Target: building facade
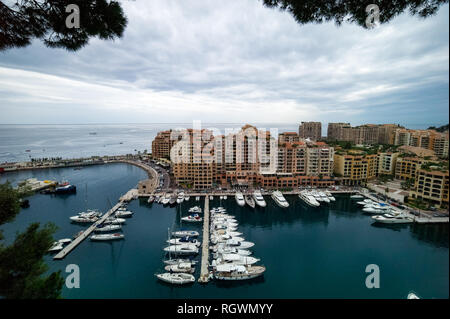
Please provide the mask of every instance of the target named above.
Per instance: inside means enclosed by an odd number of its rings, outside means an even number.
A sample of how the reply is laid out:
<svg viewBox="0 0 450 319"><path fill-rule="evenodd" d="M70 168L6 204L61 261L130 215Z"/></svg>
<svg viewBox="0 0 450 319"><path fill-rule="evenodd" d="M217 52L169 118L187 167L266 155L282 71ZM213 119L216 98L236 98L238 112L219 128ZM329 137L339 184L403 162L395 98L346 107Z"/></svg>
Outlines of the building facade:
<svg viewBox="0 0 450 319"><path fill-rule="evenodd" d="M299 137L305 139L310 139L314 141L317 141L321 139L322 135L322 127L321 122L301 122L300 126L299 127Z"/></svg>
<svg viewBox="0 0 450 319"><path fill-rule="evenodd" d="M364 185L368 181L376 177L378 170L378 154L372 154L369 155L362 152L353 152L351 151L346 153L336 153L334 156L334 173L337 180L344 185Z"/></svg>
<svg viewBox="0 0 450 319"><path fill-rule="evenodd" d="M417 170L417 175L415 183L415 187L413 192L411 192L411 197L419 199L426 200L439 206L443 208L448 207L449 199L449 174L448 170L446 171L421 168Z"/></svg>

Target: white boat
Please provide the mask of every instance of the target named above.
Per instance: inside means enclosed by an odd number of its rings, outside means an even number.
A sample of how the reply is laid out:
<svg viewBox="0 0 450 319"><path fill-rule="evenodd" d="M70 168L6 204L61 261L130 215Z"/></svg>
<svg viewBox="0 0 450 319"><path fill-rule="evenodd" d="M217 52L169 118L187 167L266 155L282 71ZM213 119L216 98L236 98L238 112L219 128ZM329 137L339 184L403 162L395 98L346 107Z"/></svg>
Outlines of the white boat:
<svg viewBox="0 0 450 319"><path fill-rule="evenodd" d="M109 217L102 223L107 224L124 224L126 221L126 219L121 218Z"/></svg>
<svg viewBox="0 0 450 319"><path fill-rule="evenodd" d="M181 218L182 221L189 222L201 222L202 220L202 219L198 214L194 214L192 215L186 216Z"/></svg>
<svg viewBox="0 0 450 319"><path fill-rule="evenodd" d="M223 200L223 196L221 194L220 196L220 200Z"/></svg>
<svg viewBox="0 0 450 319"><path fill-rule="evenodd" d="M133 212L124 210L118 210L117 212L116 210L115 217L131 217L133 214Z"/></svg>
<svg viewBox="0 0 450 319"><path fill-rule="evenodd" d="M192 265L196 265L197 263L197 261L189 259L169 259L162 261L167 265L172 265L182 263L190 263Z"/></svg>
<svg viewBox="0 0 450 319"><path fill-rule="evenodd" d="M198 201L200 201L200 197L198 196L196 196L195 200Z"/></svg>
<svg viewBox="0 0 450 319"><path fill-rule="evenodd" d="M318 192L319 195L322 201L326 203L330 203L330 200L327 195L323 192Z"/></svg>
<svg viewBox="0 0 450 319"><path fill-rule="evenodd" d="M256 190L256 191L253 192L253 198L258 206L262 207L266 207L266 203L261 193L261 192Z"/></svg>
<svg viewBox="0 0 450 319"><path fill-rule="evenodd" d="M117 240L122 239L124 238L124 234L120 233L115 233L113 234L101 234L93 235L89 238L92 240L103 241Z"/></svg>
<svg viewBox="0 0 450 319"><path fill-rule="evenodd" d="M244 256L237 254L222 254L220 257L212 261L212 266L214 267L223 264L247 265L251 265L256 263L260 261L260 259L258 258L253 257L249 256Z"/></svg>
<svg viewBox="0 0 450 319"><path fill-rule="evenodd" d="M198 214L202 212L202 209L198 206L193 206L195 207L191 207L188 211L190 213L198 213Z"/></svg>
<svg viewBox="0 0 450 319"><path fill-rule="evenodd" d="M72 242L72 239L66 238L65 239L61 239L57 241L56 240L48 250L48 252L54 252L62 250L64 248L64 244L68 244L68 243Z"/></svg>
<svg viewBox="0 0 450 319"><path fill-rule="evenodd" d="M240 232L231 231L223 230L218 230L211 233L214 235L225 235L236 236L240 236L243 234Z"/></svg>
<svg viewBox="0 0 450 319"><path fill-rule="evenodd" d="M194 238L184 237L180 238L175 238L167 240L166 242L172 245L192 244L193 244L197 247L201 246L201 242Z"/></svg>
<svg viewBox="0 0 450 319"><path fill-rule="evenodd" d="M389 213L387 214L372 216L373 221L374 219L376 223L392 224L400 224L413 223L413 219L402 214L391 214Z"/></svg>
<svg viewBox="0 0 450 319"><path fill-rule="evenodd" d="M165 205L169 204L171 198L171 194L167 193L162 200L162 204Z"/></svg>
<svg viewBox="0 0 450 319"><path fill-rule="evenodd" d="M274 191L271 195L272 199L277 203L277 205L283 208L285 208L289 207L289 203L286 200L283 195L280 191Z"/></svg>
<svg viewBox="0 0 450 319"><path fill-rule="evenodd" d="M191 273L191 274L195 272L195 268L193 267L192 267L191 263L179 263L177 264L173 264L165 266L164 269L169 272L178 273Z"/></svg>
<svg viewBox="0 0 450 319"><path fill-rule="evenodd" d="M189 195L185 195L184 200L185 201L189 201L190 197Z"/></svg>
<svg viewBox="0 0 450 319"><path fill-rule="evenodd" d="M238 249L234 247L220 246L221 247L216 247L213 251L218 254L237 254L243 256L249 256L253 253L249 250L243 249ZM213 258L218 258L216 257L215 257Z"/></svg>
<svg viewBox="0 0 450 319"><path fill-rule="evenodd" d="M389 206L390 205L379 203L374 203L372 204L367 205L361 210L364 212L372 214L380 214L389 212L391 210Z"/></svg>
<svg viewBox="0 0 450 319"><path fill-rule="evenodd" d="M326 190L324 192L326 196L327 196L329 200L334 202L335 200L335 198L330 191Z"/></svg>
<svg viewBox="0 0 450 319"><path fill-rule="evenodd" d="M74 216L70 217L70 220L75 223L92 223L96 222L99 218L94 216L92 217L85 217L77 215L78 216Z"/></svg>
<svg viewBox="0 0 450 319"><path fill-rule="evenodd" d="M209 200L213 200L214 199L213 195L210 195L209 198Z"/></svg>
<svg viewBox="0 0 450 319"><path fill-rule="evenodd" d="M305 191L301 191L299 195L299 196L304 202L310 206L315 207L319 207L320 205L320 203L316 200L314 196L310 195Z"/></svg>
<svg viewBox="0 0 450 319"><path fill-rule="evenodd" d="M246 241L243 241L239 242L232 239L228 240L225 243L226 246L235 247L241 249L245 249L250 248L254 246L254 243Z"/></svg>
<svg viewBox="0 0 450 319"><path fill-rule="evenodd" d="M243 196L241 192L236 192L236 195L234 195L235 200L236 198L236 202L240 207L241 205L241 207L245 205L244 194Z"/></svg>
<svg viewBox="0 0 450 319"><path fill-rule="evenodd" d="M370 199L365 199L362 201L357 202L358 205L360 205L364 206L372 204L376 204L376 202L375 202Z"/></svg>
<svg viewBox="0 0 450 319"><path fill-rule="evenodd" d="M407 296L407 299L420 299L414 292L410 292Z"/></svg>
<svg viewBox="0 0 450 319"><path fill-rule="evenodd" d="M94 231L97 232L106 232L119 230L121 229L121 225L119 224L108 224L104 225L98 225L95 229Z"/></svg>
<svg viewBox="0 0 450 319"><path fill-rule="evenodd" d="M180 273L163 273L161 274L156 274L156 277L160 280L168 283L180 285L185 284L193 283L195 282L195 278L194 276L190 274Z"/></svg>
<svg viewBox="0 0 450 319"><path fill-rule="evenodd" d="M244 198L246 204L252 208L255 208L256 206L255 200L249 195L245 195Z"/></svg>
<svg viewBox="0 0 450 319"><path fill-rule="evenodd" d="M184 230L180 230L182 231L178 231L172 232L172 236L177 237L187 237L185 236L194 237L198 237L199 235L200 234L196 231Z"/></svg>
<svg viewBox="0 0 450 319"><path fill-rule="evenodd" d="M147 201L149 204L154 202L155 198L154 196L150 196Z"/></svg>
<svg viewBox="0 0 450 319"><path fill-rule="evenodd" d="M223 198L225 200L227 200L227 195L224 195Z"/></svg>
<svg viewBox="0 0 450 319"><path fill-rule="evenodd" d="M164 251L173 255L187 255L198 254L199 250L194 244L182 244L180 245L171 245L163 249Z"/></svg>
<svg viewBox="0 0 450 319"><path fill-rule="evenodd" d="M365 197L363 195L359 194L354 194L356 195L351 195L350 198L353 199L362 199Z"/></svg>
<svg viewBox="0 0 450 319"><path fill-rule="evenodd" d="M232 231L236 231L237 229L237 227L224 225L225 224L218 224L216 225L212 225L211 228L213 230L221 230Z"/></svg>
<svg viewBox="0 0 450 319"><path fill-rule="evenodd" d="M220 235L218 236L211 236L211 243L215 244L220 243L226 243L227 240L233 240L239 242L243 242L244 240L244 238L240 237L234 237L227 235Z"/></svg>
<svg viewBox="0 0 450 319"><path fill-rule="evenodd" d="M224 265L218 265L213 273L215 279L220 280L246 280L255 278L261 276L265 272L266 268L263 266L246 266L230 264Z"/></svg>
<svg viewBox="0 0 450 319"><path fill-rule="evenodd" d="M179 194L178 192L177 201L176 199L177 204L181 204L184 200L184 194L185 193L181 192Z"/></svg>

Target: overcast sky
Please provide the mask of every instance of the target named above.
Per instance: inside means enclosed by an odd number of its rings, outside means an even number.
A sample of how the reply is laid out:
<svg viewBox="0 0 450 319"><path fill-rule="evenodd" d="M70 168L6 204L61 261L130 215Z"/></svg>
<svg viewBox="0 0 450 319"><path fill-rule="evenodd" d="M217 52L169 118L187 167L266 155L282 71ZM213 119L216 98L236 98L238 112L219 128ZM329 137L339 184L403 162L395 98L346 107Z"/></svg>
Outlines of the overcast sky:
<svg viewBox="0 0 450 319"><path fill-rule="evenodd" d="M207 122L228 123L296 122L312 120L327 122L343 121L353 123L398 123L411 126L447 124L449 113L449 6L444 5L436 16L423 20L405 14L374 30L367 30L355 25L313 24L300 26L288 13L266 8L257 0L204 1L156 0L122 1L129 23L122 38L113 42L92 39L89 45L74 54L61 49L47 49L39 40L26 48L10 50L0 53L0 123L64 124L69 123L157 123L190 122L194 119Z"/></svg>

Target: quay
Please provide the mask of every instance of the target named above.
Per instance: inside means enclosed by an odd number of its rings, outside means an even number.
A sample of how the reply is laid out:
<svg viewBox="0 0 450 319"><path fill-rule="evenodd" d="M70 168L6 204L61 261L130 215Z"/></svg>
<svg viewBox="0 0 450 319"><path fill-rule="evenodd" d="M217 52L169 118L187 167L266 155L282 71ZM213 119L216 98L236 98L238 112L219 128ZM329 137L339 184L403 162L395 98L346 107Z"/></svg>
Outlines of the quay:
<svg viewBox="0 0 450 319"><path fill-rule="evenodd" d="M200 278L199 276L198 282L203 283L207 283L209 280L209 223L209 198L207 195L205 198L204 214L203 223L203 234L202 245L201 268Z"/></svg>
<svg viewBox="0 0 450 319"><path fill-rule="evenodd" d="M64 258L82 242L86 238L94 231L97 226L101 224L109 217L118 210L126 199L132 199L136 191L135 189L131 189L126 195L122 196L120 201L100 218L99 220L94 223L73 240L71 243L64 248L57 254L52 258L55 260L60 260Z"/></svg>

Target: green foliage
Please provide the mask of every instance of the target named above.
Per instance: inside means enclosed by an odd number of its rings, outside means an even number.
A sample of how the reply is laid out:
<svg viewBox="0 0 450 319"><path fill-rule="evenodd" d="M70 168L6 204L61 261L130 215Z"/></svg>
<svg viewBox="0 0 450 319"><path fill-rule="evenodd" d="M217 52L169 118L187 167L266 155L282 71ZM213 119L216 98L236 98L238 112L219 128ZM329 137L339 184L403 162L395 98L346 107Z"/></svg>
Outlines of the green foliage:
<svg viewBox="0 0 450 319"><path fill-rule="evenodd" d="M365 23L368 15L365 8L369 4L374 4L378 5L380 12L380 24L387 23L396 16L408 10L411 15L417 15L423 18L433 15L439 10L440 6L448 2L448 0L375 0L368 2L357 0L344 1L336 0L263 0L263 4L268 7L275 8L289 12L299 24L318 23L333 21L339 26L344 22L355 23L363 28L367 28Z"/></svg>
<svg viewBox="0 0 450 319"><path fill-rule="evenodd" d="M447 124L442 126L435 128L437 127L432 126L427 129L437 130L435 131L439 132L443 132L449 130L449 124Z"/></svg>
<svg viewBox="0 0 450 319"><path fill-rule="evenodd" d="M24 233L18 234L13 244L6 247L0 244L0 294L6 298L21 299L28 299L59 298L64 281L60 272L53 273L47 276L43 275L49 268L44 262L43 258L54 241L52 236L56 230L56 226L52 224L46 224L43 228L39 229L39 223L32 223Z"/></svg>
<svg viewBox="0 0 450 319"><path fill-rule="evenodd" d="M127 21L119 2L106 0L61 0L57 1L51 0L19 0L7 5L0 1L0 51L16 47L24 47L30 44L34 38L40 39L50 48L64 48L68 50L75 51L86 45L91 37L98 37L103 40L112 40L123 35ZM78 5L80 12L80 28L66 28L66 18L71 14L66 12L66 7L70 4Z"/></svg>
<svg viewBox="0 0 450 319"><path fill-rule="evenodd" d="M8 182L4 184L0 184L0 225L12 221L20 211L20 196L19 192L12 188L11 184Z"/></svg>

